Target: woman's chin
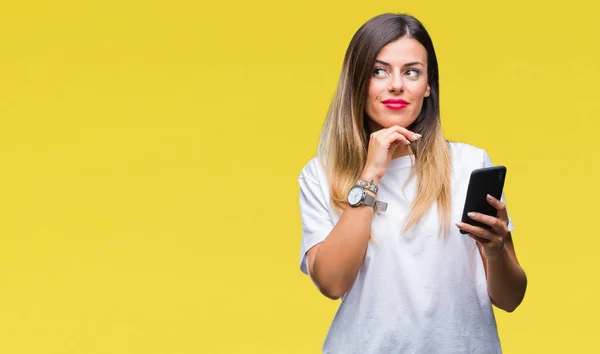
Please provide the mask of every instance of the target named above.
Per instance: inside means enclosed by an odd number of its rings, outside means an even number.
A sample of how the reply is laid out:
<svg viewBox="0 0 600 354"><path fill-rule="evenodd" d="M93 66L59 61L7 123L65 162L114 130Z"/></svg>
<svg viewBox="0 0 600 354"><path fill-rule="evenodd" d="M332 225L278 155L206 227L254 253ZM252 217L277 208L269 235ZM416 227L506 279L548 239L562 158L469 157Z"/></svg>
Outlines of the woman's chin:
<svg viewBox="0 0 600 354"><path fill-rule="evenodd" d="M389 121L382 122L381 126L385 128L389 128L395 126L399 126L403 128L407 128L413 122L408 122L405 120L387 120Z"/></svg>
<svg viewBox="0 0 600 354"><path fill-rule="evenodd" d="M399 126L403 128L409 127L415 120L399 119L396 117L391 117L387 119L369 119L368 125L372 131L377 131L377 130L390 128L395 126Z"/></svg>

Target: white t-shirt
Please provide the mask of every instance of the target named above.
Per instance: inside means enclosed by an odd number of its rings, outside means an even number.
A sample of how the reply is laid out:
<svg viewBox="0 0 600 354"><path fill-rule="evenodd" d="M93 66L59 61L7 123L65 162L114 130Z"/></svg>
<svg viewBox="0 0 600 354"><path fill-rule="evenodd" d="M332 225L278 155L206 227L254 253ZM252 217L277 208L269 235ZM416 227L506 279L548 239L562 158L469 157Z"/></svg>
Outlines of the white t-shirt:
<svg viewBox="0 0 600 354"><path fill-rule="evenodd" d="M412 156L393 159L379 184L378 199L388 203L387 212L374 215L372 227L375 244L369 242L365 258L352 288L344 295L323 344L323 353L385 354L390 353L501 353L501 348L481 257L474 239L460 233L454 223L460 221L470 175L474 169L493 165L486 151L464 143L450 143L452 156L451 203L451 233L445 238L439 234L437 207L435 203L420 222L402 236L401 232L416 190L416 177L402 189L412 167ZM303 169L299 176L302 231L300 270L308 275L306 251L326 238L340 217L330 205L329 188L325 172L318 159L314 157ZM511 221L508 230L514 230Z"/></svg>

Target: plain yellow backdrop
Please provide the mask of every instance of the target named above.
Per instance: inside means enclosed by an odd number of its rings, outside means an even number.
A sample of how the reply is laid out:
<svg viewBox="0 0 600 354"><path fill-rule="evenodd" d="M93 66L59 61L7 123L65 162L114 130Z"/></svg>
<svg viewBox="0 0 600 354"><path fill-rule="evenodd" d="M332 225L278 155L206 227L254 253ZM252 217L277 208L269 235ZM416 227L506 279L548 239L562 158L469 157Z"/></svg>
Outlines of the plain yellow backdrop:
<svg viewBox="0 0 600 354"><path fill-rule="evenodd" d="M442 119L446 137L486 148L495 163L508 166L506 200L516 227L514 234L517 253L530 279L525 302L511 315L496 310L502 344L506 353L597 353L600 310L598 209L599 153L597 94L600 78L597 21L600 9L597 1L572 0L566 6L540 1L268 1L79 1L2 1L0 12L0 354L99 353L318 353L338 303L325 299L299 270L300 223L297 176L304 165L315 153L318 136L338 78L345 49L358 26L382 12L409 12L423 21L433 38L440 65Z"/></svg>

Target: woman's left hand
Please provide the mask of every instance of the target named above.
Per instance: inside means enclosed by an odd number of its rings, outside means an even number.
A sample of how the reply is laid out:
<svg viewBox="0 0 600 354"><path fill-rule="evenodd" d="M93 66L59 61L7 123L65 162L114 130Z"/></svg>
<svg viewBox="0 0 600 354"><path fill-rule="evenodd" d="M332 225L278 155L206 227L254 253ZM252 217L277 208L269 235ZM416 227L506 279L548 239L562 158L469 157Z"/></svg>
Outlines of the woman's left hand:
<svg viewBox="0 0 600 354"><path fill-rule="evenodd" d="M460 222L456 224L458 228L466 232L472 238L481 245L483 254L489 261L500 257L504 252L505 239L508 235L508 215L506 209L505 204L492 196L488 195L487 198L488 203L495 207L498 212L497 217L494 217L479 213L468 213L469 217L474 220L490 226L490 230L480 227L474 226Z"/></svg>

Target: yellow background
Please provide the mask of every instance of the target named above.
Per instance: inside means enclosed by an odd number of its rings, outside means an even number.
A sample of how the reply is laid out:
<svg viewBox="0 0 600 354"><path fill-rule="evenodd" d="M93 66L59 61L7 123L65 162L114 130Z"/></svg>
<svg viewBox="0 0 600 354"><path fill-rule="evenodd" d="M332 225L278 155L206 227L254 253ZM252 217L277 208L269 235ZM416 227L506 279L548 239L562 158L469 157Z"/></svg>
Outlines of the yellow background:
<svg viewBox="0 0 600 354"><path fill-rule="evenodd" d="M597 38L598 1L572 0L565 7L542 1L402 1L90 1L2 1L0 13L0 354L100 353L318 353L338 303L325 299L299 270L300 225L297 174L314 154L321 126L336 85L345 49L358 26L381 12L409 12L423 21L433 38L440 64L442 116L446 137L486 148L495 163L507 165L507 202L516 226L514 237L518 255L530 278L525 303L512 315L496 311L505 353L600 353L597 262L600 252L600 237L598 233L599 129L597 106L600 55Z"/></svg>

